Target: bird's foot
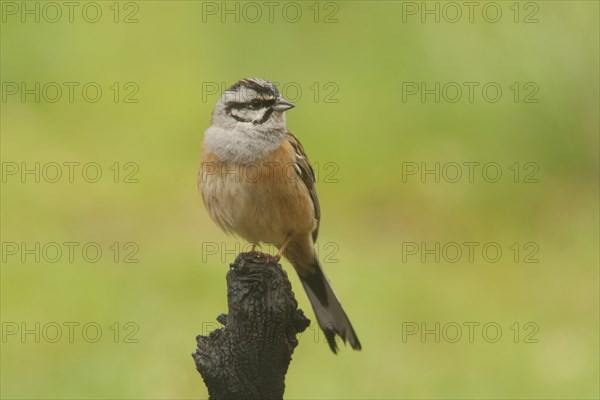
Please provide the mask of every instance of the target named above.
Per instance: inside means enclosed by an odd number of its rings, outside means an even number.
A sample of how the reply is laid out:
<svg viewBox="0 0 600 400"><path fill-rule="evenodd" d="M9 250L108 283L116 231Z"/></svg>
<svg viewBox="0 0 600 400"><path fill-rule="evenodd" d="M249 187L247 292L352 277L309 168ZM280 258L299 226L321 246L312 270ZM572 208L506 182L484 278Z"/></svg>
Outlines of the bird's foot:
<svg viewBox="0 0 600 400"><path fill-rule="evenodd" d="M252 246L249 252L259 258L266 260L266 262L270 262L277 263L279 262L282 256L282 252L283 248L275 255L271 255L267 253L263 253L262 251L255 249L262 247L258 244L252 244Z"/></svg>
<svg viewBox="0 0 600 400"><path fill-rule="evenodd" d="M249 252L250 253L259 255L263 255L264 253L259 250L257 250L257 246L260 250L261 246L259 244L253 243L251 248Z"/></svg>
<svg viewBox="0 0 600 400"><path fill-rule="evenodd" d="M281 254L277 253L279 254L273 255L268 255L268 261L270 262L277 263L279 262L281 258Z"/></svg>

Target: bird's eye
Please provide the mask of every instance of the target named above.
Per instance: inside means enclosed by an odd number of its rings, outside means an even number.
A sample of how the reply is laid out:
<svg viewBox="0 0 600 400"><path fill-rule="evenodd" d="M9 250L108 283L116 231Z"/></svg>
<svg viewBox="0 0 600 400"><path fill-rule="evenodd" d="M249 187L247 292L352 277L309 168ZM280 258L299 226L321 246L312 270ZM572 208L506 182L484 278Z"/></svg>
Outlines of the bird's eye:
<svg viewBox="0 0 600 400"><path fill-rule="evenodd" d="M262 108L262 102L259 100L255 100L249 103L249 108L254 109L252 110L257 110L261 108Z"/></svg>

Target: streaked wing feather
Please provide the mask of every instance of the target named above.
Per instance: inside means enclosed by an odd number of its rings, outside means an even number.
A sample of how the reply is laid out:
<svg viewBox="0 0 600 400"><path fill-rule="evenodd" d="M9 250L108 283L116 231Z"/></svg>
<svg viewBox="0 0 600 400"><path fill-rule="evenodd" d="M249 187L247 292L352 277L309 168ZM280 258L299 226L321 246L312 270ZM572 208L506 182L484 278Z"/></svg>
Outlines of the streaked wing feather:
<svg viewBox="0 0 600 400"><path fill-rule="evenodd" d="M315 187L316 178L314 172L304 151L303 147L299 141L292 133L288 132L288 140L295 152L295 171L307 188L313 203L317 225L312 234L313 241L314 243L317 239L320 221L320 207L318 198Z"/></svg>

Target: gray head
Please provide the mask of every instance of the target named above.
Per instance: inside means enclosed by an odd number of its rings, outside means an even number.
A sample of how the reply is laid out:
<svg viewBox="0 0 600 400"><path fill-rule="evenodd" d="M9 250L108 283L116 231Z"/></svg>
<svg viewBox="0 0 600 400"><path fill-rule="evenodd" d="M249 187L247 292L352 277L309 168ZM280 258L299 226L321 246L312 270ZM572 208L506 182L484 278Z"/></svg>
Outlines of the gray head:
<svg viewBox="0 0 600 400"><path fill-rule="evenodd" d="M227 89L218 102L212 116L212 124L224 128L250 128L262 131L285 130L285 111L294 107L280 95L275 85L261 78L247 78L239 81Z"/></svg>

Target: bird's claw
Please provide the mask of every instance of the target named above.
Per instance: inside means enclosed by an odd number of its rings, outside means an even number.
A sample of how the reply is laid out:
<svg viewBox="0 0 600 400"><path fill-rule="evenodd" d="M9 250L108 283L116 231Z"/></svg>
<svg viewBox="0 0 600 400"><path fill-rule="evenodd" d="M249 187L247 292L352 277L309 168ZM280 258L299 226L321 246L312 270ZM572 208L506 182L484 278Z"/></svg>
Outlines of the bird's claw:
<svg viewBox="0 0 600 400"><path fill-rule="evenodd" d="M275 255L269 255L268 257L268 261L271 262L277 263L279 262L281 258L281 254L277 254Z"/></svg>

